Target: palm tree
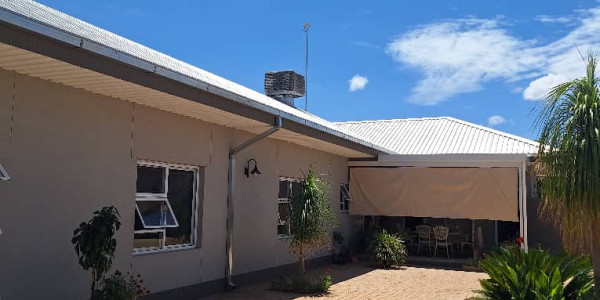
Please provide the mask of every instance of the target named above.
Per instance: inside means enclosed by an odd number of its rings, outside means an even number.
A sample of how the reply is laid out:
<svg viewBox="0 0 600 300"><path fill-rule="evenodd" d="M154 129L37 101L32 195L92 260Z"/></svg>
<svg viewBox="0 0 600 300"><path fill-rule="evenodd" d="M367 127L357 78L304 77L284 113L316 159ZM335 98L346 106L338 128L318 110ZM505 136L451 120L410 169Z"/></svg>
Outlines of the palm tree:
<svg viewBox="0 0 600 300"><path fill-rule="evenodd" d="M600 298L600 92L595 72L597 64L596 57L590 53L588 56L586 76L559 85L551 89L542 101L536 123L537 127L541 129L539 141L540 145L537 161L539 162L537 169L540 175L540 190L542 197L541 211L543 216L553 221L559 229L565 248L571 252L591 254L594 271L595 289L596 300Z"/></svg>

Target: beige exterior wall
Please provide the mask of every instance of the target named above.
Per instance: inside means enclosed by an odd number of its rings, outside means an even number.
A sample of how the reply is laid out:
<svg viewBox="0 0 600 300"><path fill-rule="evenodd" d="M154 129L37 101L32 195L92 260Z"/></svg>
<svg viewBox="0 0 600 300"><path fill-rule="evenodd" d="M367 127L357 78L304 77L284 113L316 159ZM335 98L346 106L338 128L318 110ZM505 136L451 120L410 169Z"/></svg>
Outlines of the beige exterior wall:
<svg viewBox="0 0 600 300"><path fill-rule="evenodd" d="M94 210L106 205L115 205L121 213L123 226L117 235L118 245L114 269L142 273L147 288L154 292L220 279L224 276L225 258L225 232L228 150L253 135L193 119L148 108L22 75L0 69L0 160L12 177L12 181L0 182L0 227L4 233L0 237L0 296L4 299L83 299L89 294L89 273L80 269L70 240L73 230L81 222L90 218ZM339 185L347 182L347 162L345 158L274 140L267 139L239 154L237 158L234 241L234 274L242 274L293 262L295 258L288 253L286 240L277 240L276 224L278 176L299 177L312 165L329 174L333 185L332 206L338 211ZM137 159L144 159L200 166L203 185L200 190L198 245L197 249L132 256L136 167ZM249 158L257 159L262 176L247 178L242 174ZM341 214L342 229L348 238L351 233L348 215Z"/></svg>

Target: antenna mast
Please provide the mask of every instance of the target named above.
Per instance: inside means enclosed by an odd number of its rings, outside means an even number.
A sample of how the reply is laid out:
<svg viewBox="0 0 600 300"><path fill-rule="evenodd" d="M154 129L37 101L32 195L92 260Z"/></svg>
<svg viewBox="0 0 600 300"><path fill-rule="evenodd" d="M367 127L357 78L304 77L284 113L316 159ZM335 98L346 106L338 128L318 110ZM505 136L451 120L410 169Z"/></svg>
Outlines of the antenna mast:
<svg viewBox="0 0 600 300"><path fill-rule="evenodd" d="M305 111L309 111L307 110L308 84L308 36L310 25L308 22L305 22L303 30L305 33L305 93L304 98L305 96Z"/></svg>

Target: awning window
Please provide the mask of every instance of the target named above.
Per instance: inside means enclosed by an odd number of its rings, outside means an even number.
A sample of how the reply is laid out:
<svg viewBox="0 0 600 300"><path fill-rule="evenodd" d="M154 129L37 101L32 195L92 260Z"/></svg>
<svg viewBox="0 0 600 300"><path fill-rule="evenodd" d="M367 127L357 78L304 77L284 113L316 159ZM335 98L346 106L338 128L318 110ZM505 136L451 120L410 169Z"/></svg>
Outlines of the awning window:
<svg viewBox="0 0 600 300"><path fill-rule="evenodd" d="M1 163L0 166L0 180L5 180L3 181L10 180L11 178L8 174L7 172L2 165Z"/></svg>
<svg viewBox="0 0 600 300"><path fill-rule="evenodd" d="M136 199L136 211L145 229L172 227L179 227L170 204L166 197L154 197L148 198Z"/></svg>

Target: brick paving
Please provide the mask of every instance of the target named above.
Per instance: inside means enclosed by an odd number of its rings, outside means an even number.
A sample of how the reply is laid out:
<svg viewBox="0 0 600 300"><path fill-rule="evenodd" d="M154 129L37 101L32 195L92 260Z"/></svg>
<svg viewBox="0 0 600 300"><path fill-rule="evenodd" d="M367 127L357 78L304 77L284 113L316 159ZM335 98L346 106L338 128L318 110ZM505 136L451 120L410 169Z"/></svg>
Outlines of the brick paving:
<svg viewBox="0 0 600 300"><path fill-rule="evenodd" d="M328 299L436 299L466 299L476 295L472 291L480 288L478 280L486 277L485 273L414 267L405 267L401 269L389 270L380 270L357 264L335 265L311 270L310 274L323 274L327 268L331 268L335 283L327 294L319 295L303 295L277 292L269 290L269 283L265 283L239 288L233 291L216 294L201 300L250 299L275 300L289 300L294 299L303 300L319 298Z"/></svg>

